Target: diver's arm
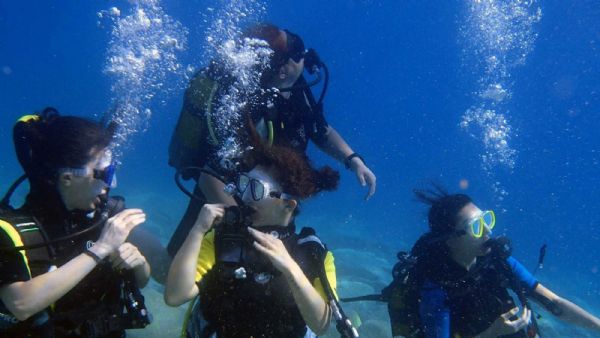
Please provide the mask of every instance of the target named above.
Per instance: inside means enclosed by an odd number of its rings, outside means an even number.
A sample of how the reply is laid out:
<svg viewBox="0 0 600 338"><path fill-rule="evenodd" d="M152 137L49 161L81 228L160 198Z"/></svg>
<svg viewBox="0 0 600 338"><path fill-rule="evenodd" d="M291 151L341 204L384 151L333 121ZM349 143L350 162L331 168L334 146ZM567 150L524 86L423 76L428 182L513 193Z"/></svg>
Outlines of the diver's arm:
<svg viewBox="0 0 600 338"><path fill-rule="evenodd" d="M346 158L353 153L353 150L337 131L331 126L327 126L325 134L320 142L315 142L316 145L324 152L333 158L343 163Z"/></svg>
<svg viewBox="0 0 600 338"><path fill-rule="evenodd" d="M204 237L204 232L194 227L189 234L174 258L170 267L165 286L164 300L167 305L172 306L178 306L194 298L199 292L198 288L195 282L195 276L197 263L202 241Z"/></svg>
<svg viewBox="0 0 600 338"><path fill-rule="evenodd" d="M144 260L144 263L138 266L133 269L137 287L142 288L146 286L150 278L151 270L150 266L146 260Z"/></svg>
<svg viewBox="0 0 600 338"><path fill-rule="evenodd" d="M296 262L292 261L287 269L283 272L290 287L295 301L303 318L311 330L318 335L323 335L326 331L329 325L331 318L331 310L307 278Z"/></svg>
<svg viewBox="0 0 600 338"><path fill-rule="evenodd" d="M7 308L18 320L23 321L35 314L43 310L58 300L72 289L89 273L95 268L97 264L94 259L86 254L80 254L56 270L37 276L27 281L13 283L0 288L0 297ZM99 257L103 258L99 253Z"/></svg>
<svg viewBox="0 0 600 338"><path fill-rule="evenodd" d="M282 241L276 238L271 235L260 232L251 228L248 228L251 235L255 238L254 247L268 258L276 269L284 275L293 295L294 299L303 318L311 330L318 335L324 334L328 327L331 317L331 310L304 274L302 270L289 254Z"/></svg>
<svg viewBox="0 0 600 338"><path fill-rule="evenodd" d="M196 270L203 239L206 233L212 226L215 221L223 216L224 210L224 205L205 204L203 207L192 229L174 258L168 273L164 297L165 303L170 306L178 306L194 298L200 292L196 283Z"/></svg>
<svg viewBox="0 0 600 338"><path fill-rule="evenodd" d="M90 254L83 253L78 255L56 270L37 276L27 281L12 283L0 289L0 297L10 312L19 320L25 320L58 300L76 286L97 264L96 259L102 260L117 250L119 246L123 243L132 229L145 221L145 215L141 209L126 209L108 219L96 244L89 249Z"/></svg>
<svg viewBox="0 0 600 338"><path fill-rule="evenodd" d="M533 299L543 306L560 319L571 324L594 330L600 333L600 319L572 302L557 295L553 292L539 283L533 292L534 294Z"/></svg>
<svg viewBox="0 0 600 338"><path fill-rule="evenodd" d="M327 126L327 130L321 142L314 142L323 152L345 164L347 158L355 152L352 149L337 131L332 126ZM369 169L360 157L355 156L348 163L349 167L354 173L362 186L369 185L369 190L365 198L368 199L376 192L376 177L373 172Z"/></svg>
<svg viewBox="0 0 600 338"><path fill-rule="evenodd" d="M235 200L228 194L224 190L224 184L220 180L216 178L211 175L205 173L201 173L198 180L198 184L200 188L206 199L206 203L213 204L218 203L228 205L236 205ZM209 166L205 166L204 169L211 171L213 171Z"/></svg>

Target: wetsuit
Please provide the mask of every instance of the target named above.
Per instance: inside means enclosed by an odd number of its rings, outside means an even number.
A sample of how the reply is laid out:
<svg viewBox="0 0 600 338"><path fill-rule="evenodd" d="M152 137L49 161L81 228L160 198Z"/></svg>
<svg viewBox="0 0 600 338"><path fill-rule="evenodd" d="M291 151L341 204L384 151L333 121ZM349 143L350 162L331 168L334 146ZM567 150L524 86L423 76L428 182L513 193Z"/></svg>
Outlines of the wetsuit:
<svg viewBox="0 0 600 338"><path fill-rule="evenodd" d="M232 276L227 267L216 259L215 231L211 230L203 237L197 268L196 279L199 289L199 305L191 322L204 322L193 327L188 325L187 332L189 337L194 337L198 334L197 330L205 330L201 337L210 332L216 332L219 338L234 337L238 338L253 337L275 338L284 337L304 337L307 332L307 326L298 309L289 286L284 276L275 270L269 262L257 252L256 263L246 267L249 275L241 280ZM313 257L311 249L299 242L296 233L286 234L284 227L278 227L284 230L278 232L291 256L299 265L313 286L325 301L328 301L318 274L319 265L324 265L328 280L335 293L336 281L334 259L331 252L327 252L323 261ZM278 229L270 228L269 233ZM311 240L315 240L317 236L311 236Z"/></svg>
<svg viewBox="0 0 600 338"><path fill-rule="evenodd" d="M500 268L495 265L484 266L488 258L480 257L473 269L477 272L472 275L451 259L447 259L435 269L430 269L424 280L420 293L419 313L422 326L426 337L447 338L456 336L463 337L475 336L485 330L502 314L515 307L515 302L509 294L508 289L512 289L516 292L532 292L539 283L526 268L511 256L507 258ZM526 337L525 333L521 332L510 337ZM510 276L506 278L507 271Z"/></svg>
<svg viewBox="0 0 600 338"><path fill-rule="evenodd" d="M266 124L267 120L272 122L273 130L273 144L290 147L303 154L307 149L309 140L321 145L325 140L328 125L321 109L317 106L309 88L293 89L288 99L278 96L273 100L274 108L268 109L266 103L253 108L250 113L253 121L261 135L267 138ZM174 256L180 248L192 227L204 203L202 192L197 184L193 193L202 200L191 199L184 215L171 238L167 248L170 255ZM218 146L213 145L209 142L205 142L203 148L206 164L218 174L228 179L232 179L235 173L226 171L221 167L218 152ZM203 106L197 102L193 104L189 102L195 99L194 92L190 86L186 92L183 109L196 111L197 114L205 114ZM301 76L295 84L301 86L306 84L306 80ZM219 88L215 96L221 95L225 93L227 87ZM208 131L204 131L202 137L209 137ZM196 76L208 76L203 73ZM213 102L219 102L214 98ZM212 111L217 110L213 106ZM192 85L197 82L193 80Z"/></svg>
<svg viewBox="0 0 600 338"><path fill-rule="evenodd" d="M0 300L0 337L124 337L126 321L120 316L123 312L123 303L121 297L123 277L105 262L98 265L78 284L49 308L22 322L17 321ZM53 203L59 196L37 198L29 194L25 205L17 211L3 211L0 215L0 247L5 248L27 245L27 239L32 233L39 234L41 243L73 233L89 227L99 219L99 213L87 214L83 212L68 212L60 202ZM37 249L18 251L3 251L0 257L0 286L28 280L61 266L80 254L99 237L102 226L84 235ZM119 211L114 209L111 215Z"/></svg>

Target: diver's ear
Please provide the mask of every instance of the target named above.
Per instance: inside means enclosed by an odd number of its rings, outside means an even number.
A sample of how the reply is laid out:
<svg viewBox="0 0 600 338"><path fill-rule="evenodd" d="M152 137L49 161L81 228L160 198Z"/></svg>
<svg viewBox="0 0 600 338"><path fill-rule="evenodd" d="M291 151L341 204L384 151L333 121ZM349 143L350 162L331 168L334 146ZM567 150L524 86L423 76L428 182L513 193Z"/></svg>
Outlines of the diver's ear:
<svg viewBox="0 0 600 338"><path fill-rule="evenodd" d="M298 202L297 201L293 199L288 199L290 200L284 200L284 204L285 203L287 207L291 208L292 212L293 211L297 208L298 204Z"/></svg>

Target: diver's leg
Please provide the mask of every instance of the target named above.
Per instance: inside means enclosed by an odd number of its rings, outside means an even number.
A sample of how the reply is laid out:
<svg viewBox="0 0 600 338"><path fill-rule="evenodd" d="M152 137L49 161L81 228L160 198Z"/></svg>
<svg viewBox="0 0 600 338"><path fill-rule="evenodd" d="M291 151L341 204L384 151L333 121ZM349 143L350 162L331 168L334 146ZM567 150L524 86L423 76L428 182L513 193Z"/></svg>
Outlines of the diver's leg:
<svg viewBox="0 0 600 338"><path fill-rule="evenodd" d="M204 200L204 196L198 184L196 184L194 191L194 195L199 197L202 199L191 198L185 213L172 236L167 246L167 251L170 256L174 257L179 249L182 245L193 226L198 216L201 209L205 203Z"/></svg>

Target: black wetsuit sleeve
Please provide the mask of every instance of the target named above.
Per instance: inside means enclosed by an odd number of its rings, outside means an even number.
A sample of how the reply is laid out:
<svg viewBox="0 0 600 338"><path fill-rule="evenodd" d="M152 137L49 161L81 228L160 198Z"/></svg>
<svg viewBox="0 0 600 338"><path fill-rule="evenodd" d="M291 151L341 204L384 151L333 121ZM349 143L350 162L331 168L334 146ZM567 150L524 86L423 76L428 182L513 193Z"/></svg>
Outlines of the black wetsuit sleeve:
<svg viewBox="0 0 600 338"><path fill-rule="evenodd" d="M0 252L0 286L2 286L20 281L26 281L30 279L29 271L23 254L18 251L7 249L15 247L15 243L4 229L0 227L0 246L2 249Z"/></svg>

